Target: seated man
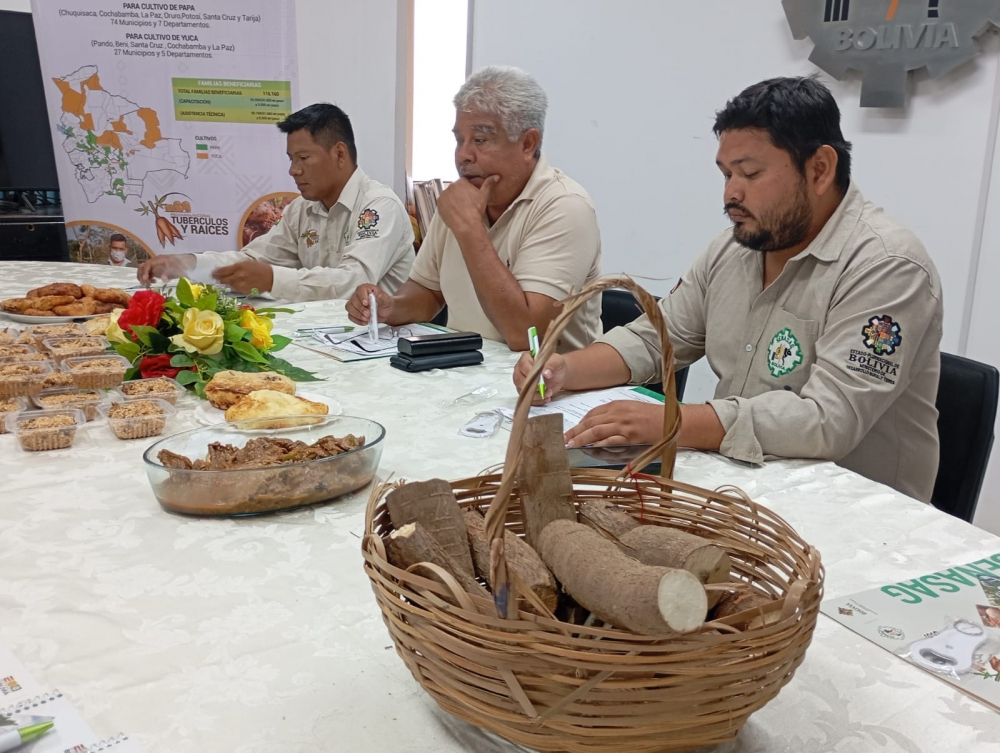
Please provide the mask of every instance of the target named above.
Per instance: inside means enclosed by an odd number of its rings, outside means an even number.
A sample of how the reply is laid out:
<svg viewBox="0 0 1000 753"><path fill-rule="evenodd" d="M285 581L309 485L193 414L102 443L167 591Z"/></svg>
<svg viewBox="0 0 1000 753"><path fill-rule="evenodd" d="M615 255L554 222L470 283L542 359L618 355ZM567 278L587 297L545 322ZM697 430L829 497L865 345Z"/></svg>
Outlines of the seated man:
<svg viewBox="0 0 1000 753"><path fill-rule="evenodd" d="M769 80L746 89L717 114L714 130L720 141L716 162L725 179L723 202L734 227L717 238L660 304L668 326L677 369L706 356L719 381L715 399L704 405L683 405L679 445L721 452L738 460L760 463L766 455L828 459L926 502L932 495L938 461L936 394L939 376L943 310L939 275L919 240L865 198L850 178L850 145L841 135L839 110L829 90L811 77ZM547 397L557 392L660 380L660 345L645 315L628 326L612 330L598 343L579 352L554 357L543 370ZM592 411L567 437L569 445L653 443L663 436L663 409L635 402L615 402ZM522 384L532 360L523 356L515 371L515 383Z"/></svg>
<svg viewBox="0 0 1000 753"><path fill-rule="evenodd" d="M541 336L560 310L555 303L600 276L600 238L594 207L585 189L548 164L540 149L548 98L533 77L514 67L489 67L472 74L455 96L456 167L461 178L440 194L436 211L408 281L394 294L380 286L362 285L346 307L352 321L364 325L369 321L368 293L375 290L379 321L397 325L431 320L447 304L449 328L478 332L485 338L507 343L512 351L528 349L527 329L534 325ZM594 299L579 311L563 335L561 350L585 347L600 334L600 302Z"/></svg>
<svg viewBox="0 0 1000 753"><path fill-rule="evenodd" d="M134 266L132 262L127 255L127 239L123 234L115 233L110 236L109 243L109 253L108 264L112 266L123 267Z"/></svg>
<svg viewBox="0 0 1000 753"><path fill-rule="evenodd" d="M141 265L137 274L141 283L189 275L200 281L216 280L245 295L255 288L283 299L298 301L349 297L362 282L377 283L392 292L404 282L412 265L414 238L410 219L400 199L388 187L368 177L358 166L352 126L345 112L332 104L314 104L291 115L277 126L287 137L287 153L291 163L289 171L301 194L286 207L280 222L239 251L157 256Z"/></svg>

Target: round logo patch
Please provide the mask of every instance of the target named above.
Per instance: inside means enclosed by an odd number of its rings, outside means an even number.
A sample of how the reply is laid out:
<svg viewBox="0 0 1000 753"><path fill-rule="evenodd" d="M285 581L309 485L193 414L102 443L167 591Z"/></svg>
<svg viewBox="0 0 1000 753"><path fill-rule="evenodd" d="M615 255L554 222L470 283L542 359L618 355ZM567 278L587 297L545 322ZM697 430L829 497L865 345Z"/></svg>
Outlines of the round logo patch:
<svg viewBox="0 0 1000 753"><path fill-rule="evenodd" d="M890 315L884 315L880 317L872 317L862 330L865 345L877 355L882 356L892 355L902 342L901 328L898 322L894 322Z"/></svg>
<svg viewBox="0 0 1000 753"><path fill-rule="evenodd" d="M803 360L800 343L789 328L784 328L773 336L769 344L767 354L767 364L771 375L777 378L783 377L794 370Z"/></svg>

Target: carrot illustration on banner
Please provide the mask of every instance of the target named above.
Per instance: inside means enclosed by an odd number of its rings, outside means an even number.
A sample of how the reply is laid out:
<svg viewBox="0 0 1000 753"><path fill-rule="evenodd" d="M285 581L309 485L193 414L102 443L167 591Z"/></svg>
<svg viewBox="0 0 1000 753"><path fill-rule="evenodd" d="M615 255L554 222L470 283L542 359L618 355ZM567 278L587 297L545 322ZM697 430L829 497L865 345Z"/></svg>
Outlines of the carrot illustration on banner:
<svg viewBox="0 0 1000 753"><path fill-rule="evenodd" d="M170 219L160 214L160 210L169 211L165 206L167 196L176 195L191 198L182 193L172 192L142 203L140 208L133 210L145 216L154 216L157 236L162 249L168 240L173 247L175 240L183 240L185 235L172 223Z"/></svg>

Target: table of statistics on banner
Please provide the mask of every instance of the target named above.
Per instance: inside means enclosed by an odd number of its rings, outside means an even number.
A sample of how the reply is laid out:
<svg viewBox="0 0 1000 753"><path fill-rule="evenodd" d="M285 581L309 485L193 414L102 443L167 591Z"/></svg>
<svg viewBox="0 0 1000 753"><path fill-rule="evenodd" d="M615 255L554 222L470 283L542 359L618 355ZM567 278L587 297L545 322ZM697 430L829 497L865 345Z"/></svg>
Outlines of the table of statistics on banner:
<svg viewBox="0 0 1000 753"><path fill-rule="evenodd" d="M126 241L128 266L137 266L154 254L236 250L277 224L289 202L297 196L287 165L285 136L274 126L298 108L295 0L200 0L196 3L141 3L116 0L33 0L32 7L71 260L108 264L112 239Z"/></svg>

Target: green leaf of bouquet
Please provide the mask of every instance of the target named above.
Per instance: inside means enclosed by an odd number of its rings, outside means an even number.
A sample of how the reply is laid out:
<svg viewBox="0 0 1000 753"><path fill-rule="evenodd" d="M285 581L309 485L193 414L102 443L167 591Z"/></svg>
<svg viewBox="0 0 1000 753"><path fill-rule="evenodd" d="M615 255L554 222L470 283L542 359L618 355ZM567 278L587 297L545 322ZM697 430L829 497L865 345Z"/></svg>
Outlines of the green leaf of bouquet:
<svg viewBox="0 0 1000 753"><path fill-rule="evenodd" d="M267 360L258 350L248 343L243 341L232 344L233 350L241 356L245 360L257 363L267 363Z"/></svg>
<svg viewBox="0 0 1000 753"><path fill-rule="evenodd" d="M198 372L187 370L179 372L175 378L178 383L185 386L193 384L201 379Z"/></svg>
<svg viewBox="0 0 1000 753"><path fill-rule="evenodd" d="M251 331L244 328L232 322L227 322L225 328L225 338L228 342L233 343L247 339L252 335Z"/></svg>
<svg viewBox="0 0 1000 753"><path fill-rule="evenodd" d="M159 332L155 328L144 325L132 325L131 328L132 331L142 344L152 348L153 346L151 337L154 335L159 335Z"/></svg>
<svg viewBox="0 0 1000 753"><path fill-rule="evenodd" d="M123 381L129 381L137 378L140 374L138 366L133 366L126 371L123 377Z"/></svg>
<svg viewBox="0 0 1000 753"><path fill-rule="evenodd" d="M198 309L204 311L215 311L218 304L218 296L214 293L205 293L198 300L194 302L193 306Z"/></svg>
<svg viewBox="0 0 1000 753"><path fill-rule="evenodd" d="M189 354L185 353L177 353L171 358L170 365L173 367L179 367L181 368L193 366L195 363Z"/></svg>
<svg viewBox="0 0 1000 753"><path fill-rule="evenodd" d="M189 281L185 278L179 278L176 288L176 296L180 303L187 307L191 307L195 305L196 302Z"/></svg>
<svg viewBox="0 0 1000 753"><path fill-rule="evenodd" d="M323 378L297 367L286 361L272 356L267 358L267 362L271 369L276 372L284 375L298 382L323 381Z"/></svg>
<svg viewBox="0 0 1000 753"><path fill-rule="evenodd" d="M269 350L272 352L276 352L283 349L292 342L291 338L281 335L272 335L272 339L274 344Z"/></svg>
<svg viewBox="0 0 1000 753"><path fill-rule="evenodd" d="M113 346L115 352L129 360L130 362L134 362L138 358L141 351L140 346L136 343L130 342L128 343L115 343Z"/></svg>

